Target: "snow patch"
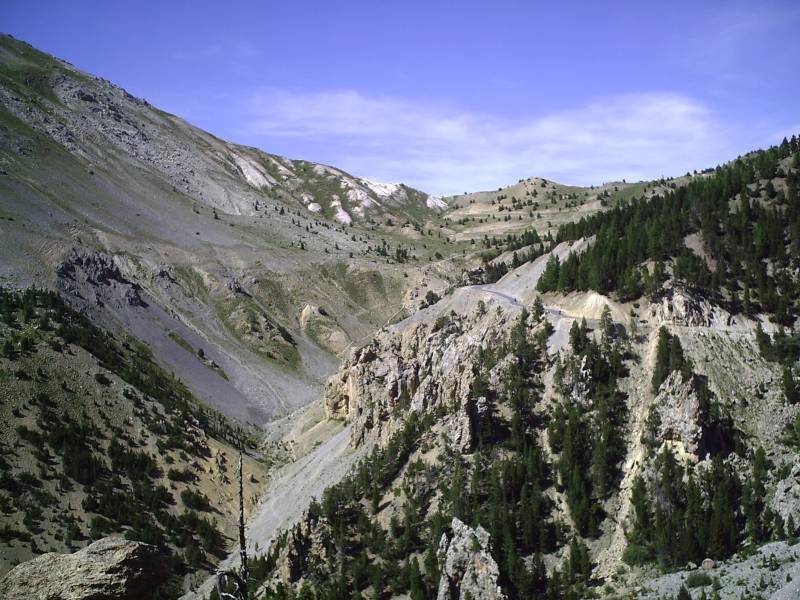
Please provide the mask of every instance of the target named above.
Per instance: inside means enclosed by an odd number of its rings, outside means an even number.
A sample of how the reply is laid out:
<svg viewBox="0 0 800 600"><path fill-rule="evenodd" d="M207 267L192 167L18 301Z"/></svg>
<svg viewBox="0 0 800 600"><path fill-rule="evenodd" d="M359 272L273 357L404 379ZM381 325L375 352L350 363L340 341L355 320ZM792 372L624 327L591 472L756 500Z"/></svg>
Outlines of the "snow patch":
<svg viewBox="0 0 800 600"><path fill-rule="evenodd" d="M302 193L300 197L301 202L306 205L310 204L308 203L313 203L314 199L312 195L308 193Z"/></svg>
<svg viewBox="0 0 800 600"><path fill-rule="evenodd" d="M322 208L321 205L315 202L312 202L307 205L307 209L311 212L316 213L320 212Z"/></svg>

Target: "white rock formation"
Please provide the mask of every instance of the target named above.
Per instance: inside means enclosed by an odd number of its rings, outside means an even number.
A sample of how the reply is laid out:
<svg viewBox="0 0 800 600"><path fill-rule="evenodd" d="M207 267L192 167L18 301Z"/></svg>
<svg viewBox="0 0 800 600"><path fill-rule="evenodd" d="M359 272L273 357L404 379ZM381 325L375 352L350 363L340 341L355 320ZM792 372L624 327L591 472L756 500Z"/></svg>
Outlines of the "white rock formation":
<svg viewBox="0 0 800 600"><path fill-rule="evenodd" d="M498 584L499 568L490 553L490 535L480 526L473 529L457 518L453 518L451 525L453 533L451 540L443 533L439 546L438 553L441 575L437 596L437 600L499 600L507 598Z"/></svg>

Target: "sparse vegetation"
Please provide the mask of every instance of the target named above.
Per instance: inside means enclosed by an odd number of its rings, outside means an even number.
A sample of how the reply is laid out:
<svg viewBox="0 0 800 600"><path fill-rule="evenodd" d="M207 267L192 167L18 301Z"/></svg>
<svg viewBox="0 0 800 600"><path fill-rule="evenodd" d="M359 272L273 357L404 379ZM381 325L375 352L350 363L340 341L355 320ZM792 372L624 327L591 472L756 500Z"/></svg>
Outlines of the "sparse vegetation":
<svg viewBox="0 0 800 600"><path fill-rule="evenodd" d="M218 524L197 516L193 510L211 511L209 499L197 489L198 475L187 466L171 467L166 477L155 456L132 440L131 431L115 416L114 399L120 391L127 408L148 435L153 435L159 453L184 455L183 466L190 460L204 460L208 453L200 428L222 441L253 443L248 433L200 404L179 381L162 370L142 344L130 339L121 342L69 308L56 293L31 288L18 292L0 288L0 335L9 335L9 322L30 341L23 352L4 359L21 364L16 371L32 371L25 381L26 389L32 389L24 411L14 410L17 425L13 429L23 447L4 452L0 489L11 496L0 495L5 514L0 543L36 540L44 549L59 540L68 549L112 533L151 543L167 550L184 550L176 555L174 571L177 577L191 570L208 567L210 557L220 556L225 541ZM85 381L97 386L86 395L85 404L72 404L72 386L52 375L57 373L39 352L73 353L72 348L82 348L104 368ZM56 511L59 504L55 493L79 493L77 504L72 500L68 510ZM26 452L36 461L37 471L20 470L19 459ZM181 486L177 499L162 481L170 480ZM10 526L15 514L20 516L25 533ZM128 384L118 392L107 372ZM95 392L103 401L91 399ZM39 327L46 319L48 328ZM57 526L64 532L56 536Z"/></svg>

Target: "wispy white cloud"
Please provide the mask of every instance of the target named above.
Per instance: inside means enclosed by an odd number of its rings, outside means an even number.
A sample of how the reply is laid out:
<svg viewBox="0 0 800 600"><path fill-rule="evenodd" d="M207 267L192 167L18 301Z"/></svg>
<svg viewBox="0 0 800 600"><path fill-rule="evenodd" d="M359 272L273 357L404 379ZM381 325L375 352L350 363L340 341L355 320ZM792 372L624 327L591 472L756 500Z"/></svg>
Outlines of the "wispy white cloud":
<svg viewBox="0 0 800 600"><path fill-rule="evenodd" d="M594 184L613 179L637 180L684 173L691 169L712 166L731 155L726 132L709 108L689 96L670 93L653 93L618 96L598 100L572 110L514 119L444 106L429 106L398 98L365 95L353 90L307 93L266 90L250 99L248 133L263 138L265 148L281 147L280 141L323 149L324 159L359 175L382 181L403 181L431 192L444 194L494 188L534 174L569 183Z"/></svg>
<svg viewBox="0 0 800 600"><path fill-rule="evenodd" d="M784 77L790 77L800 48L800 37L796 34L800 21L800 4L768 0L753 2L746 0L731 0L723 5L708 11L708 15L694 22L689 33L683 32L680 38L675 39L674 47L670 49L670 56L679 64L693 72L701 74L709 86L721 95L728 94L742 84L761 86L770 73L777 73Z"/></svg>

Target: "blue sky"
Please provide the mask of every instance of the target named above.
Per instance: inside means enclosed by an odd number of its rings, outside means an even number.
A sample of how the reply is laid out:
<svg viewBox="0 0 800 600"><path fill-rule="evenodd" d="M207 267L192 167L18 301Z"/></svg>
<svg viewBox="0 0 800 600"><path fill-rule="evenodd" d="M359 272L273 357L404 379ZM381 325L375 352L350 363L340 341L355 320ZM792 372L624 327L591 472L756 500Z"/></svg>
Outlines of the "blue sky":
<svg viewBox="0 0 800 600"><path fill-rule="evenodd" d="M589 184L618 179L647 179L712 166L751 149L767 146L800 129L800 2L645 2L376 1L366 2L117 2L4 0L0 9L0 28L88 71L118 83L136 95L222 137L284 155L331 164L372 180L404 182L437 194L495 188L534 174L569 183Z"/></svg>

